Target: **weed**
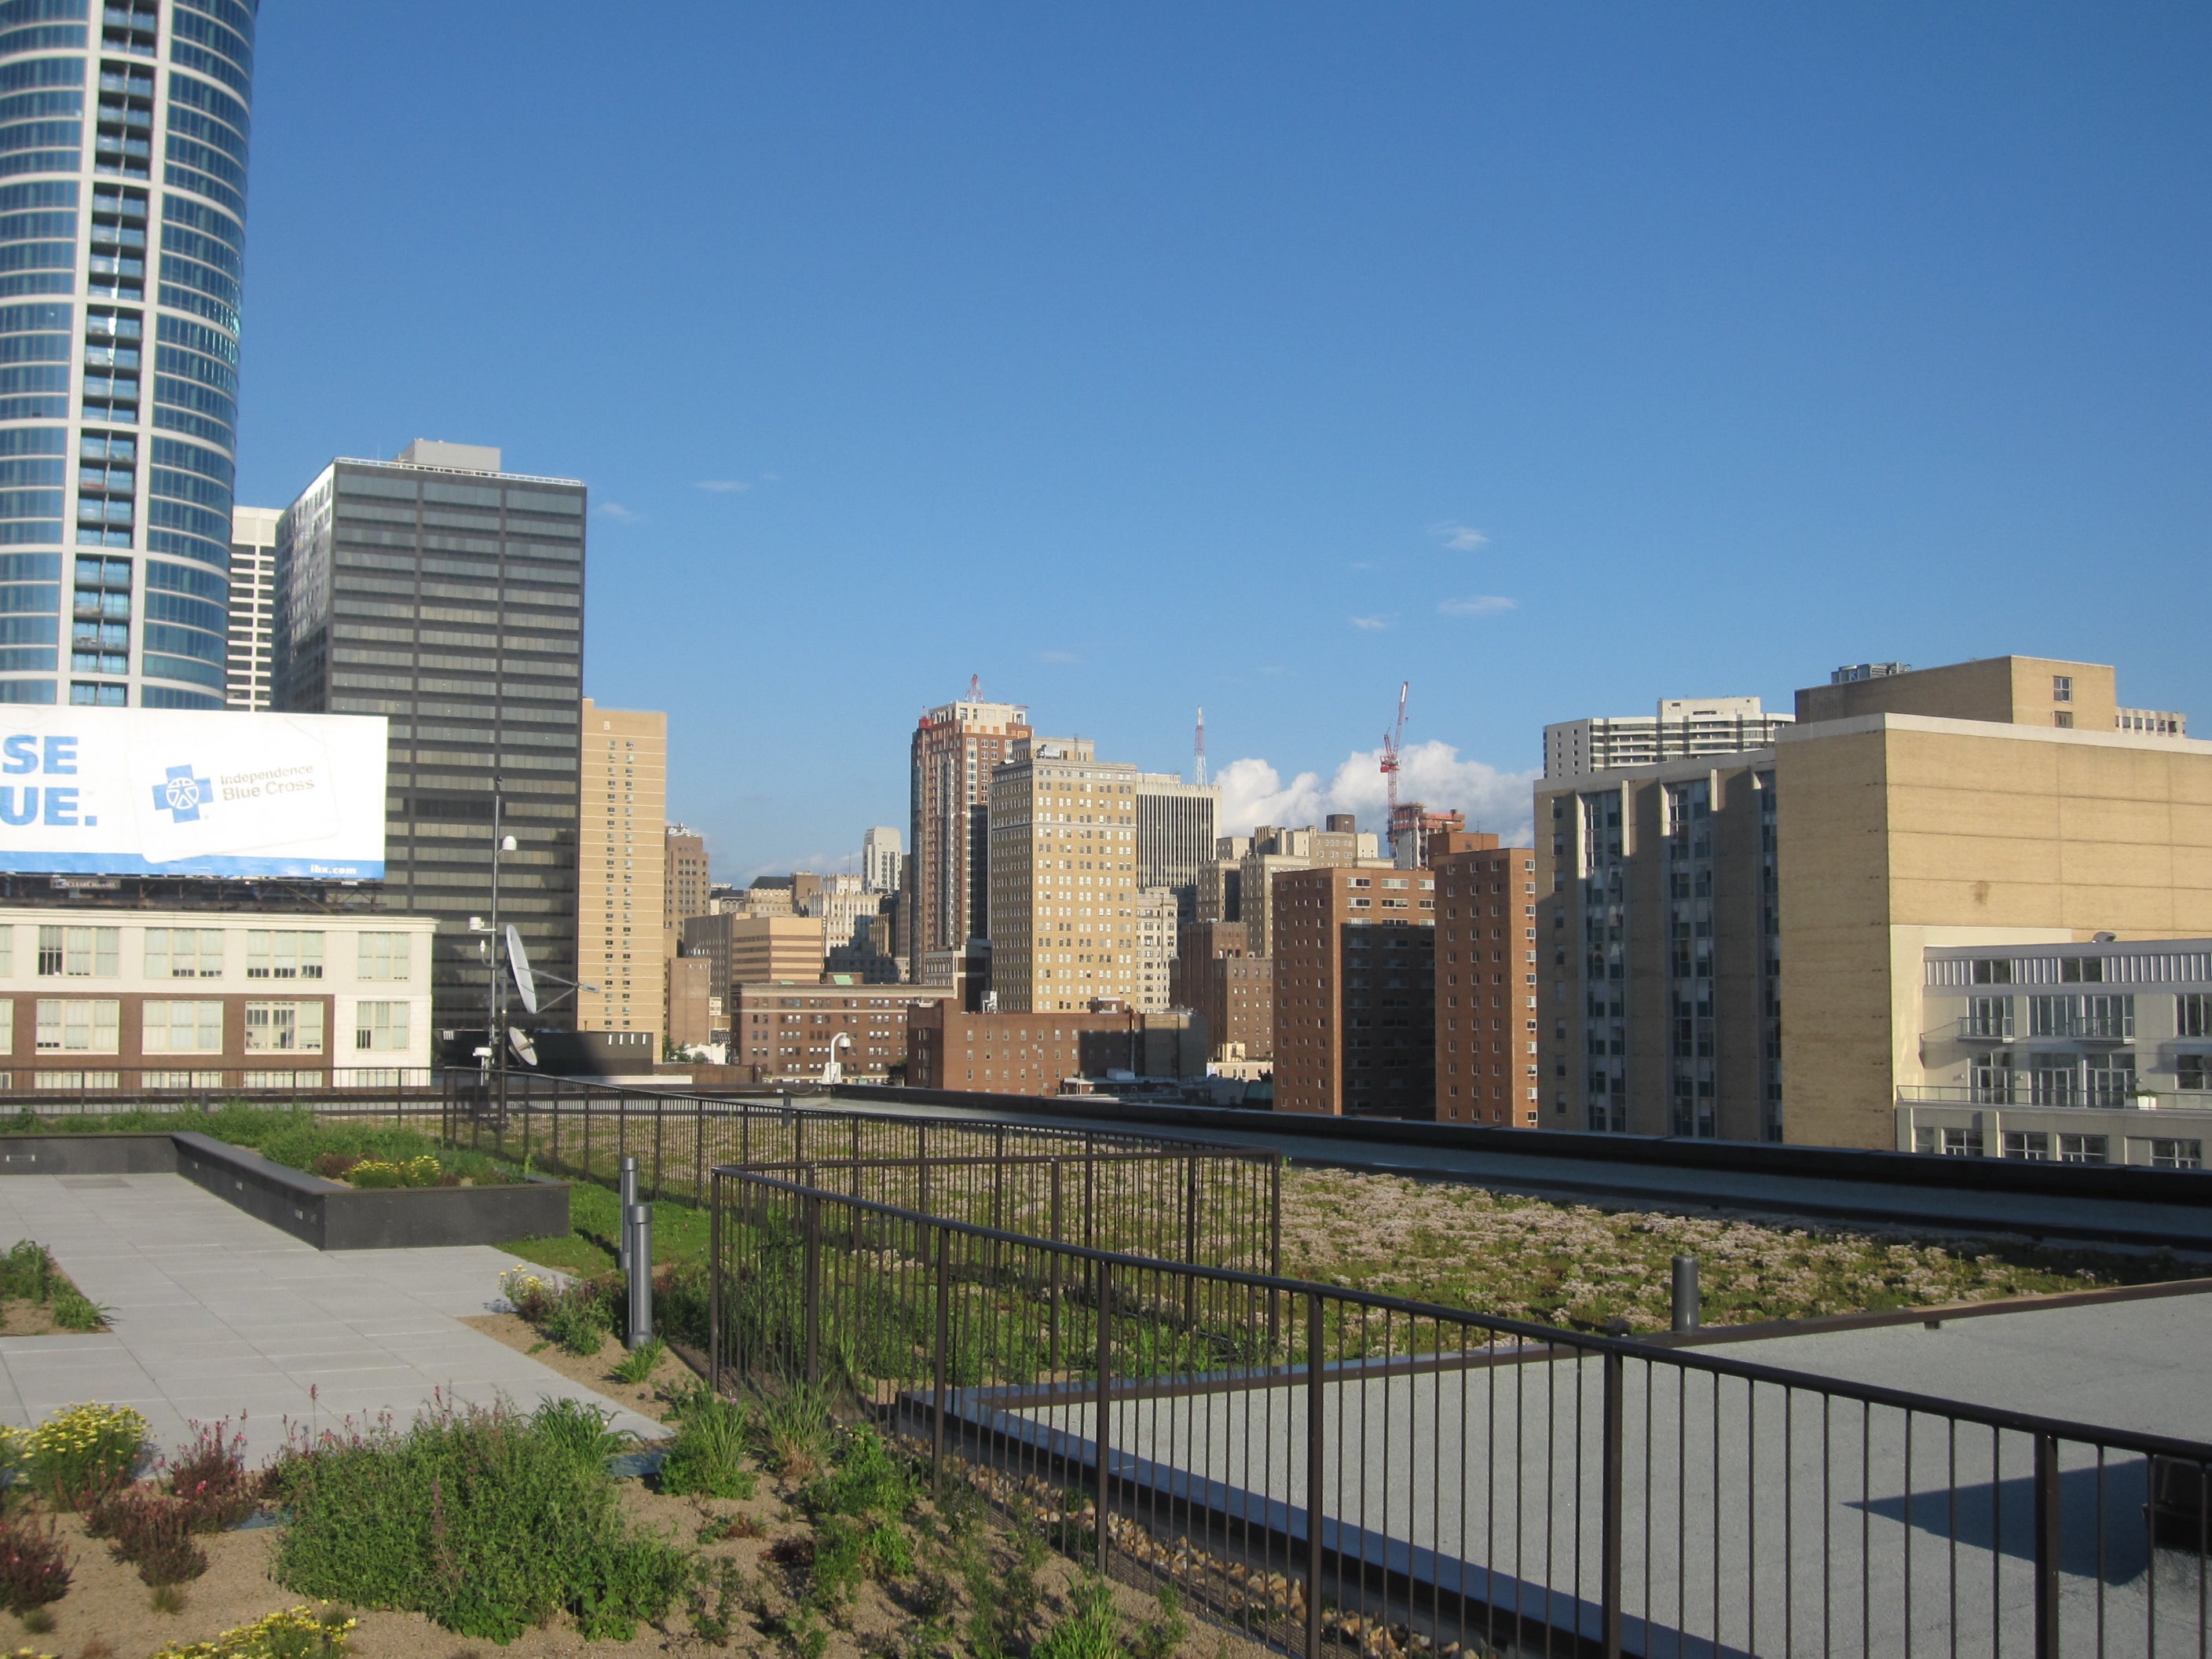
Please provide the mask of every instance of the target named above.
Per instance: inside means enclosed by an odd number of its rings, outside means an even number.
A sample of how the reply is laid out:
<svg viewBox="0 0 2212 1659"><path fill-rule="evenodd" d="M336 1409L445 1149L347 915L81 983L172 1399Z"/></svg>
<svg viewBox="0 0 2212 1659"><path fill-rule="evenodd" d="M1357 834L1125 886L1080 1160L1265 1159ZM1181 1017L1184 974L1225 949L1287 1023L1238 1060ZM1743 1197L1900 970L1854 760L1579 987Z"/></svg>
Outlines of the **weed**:
<svg viewBox="0 0 2212 1659"><path fill-rule="evenodd" d="M912 1506L918 1486L907 1463L872 1428L861 1427L845 1438L834 1470L808 1487L803 1499L816 1513L858 1516L901 1516Z"/></svg>
<svg viewBox="0 0 2212 1659"><path fill-rule="evenodd" d="M549 1304L539 1324L545 1335L570 1354L586 1358L598 1352L612 1326L610 1316L602 1298L592 1286L584 1283L571 1283L560 1291Z"/></svg>
<svg viewBox="0 0 2212 1659"><path fill-rule="evenodd" d="M830 1414L827 1397L820 1389L805 1384L793 1384L763 1407L760 1432L769 1456L780 1473L793 1480L805 1480L822 1465L830 1440Z"/></svg>
<svg viewBox="0 0 2212 1659"><path fill-rule="evenodd" d="M157 1613L173 1614L183 1613L188 1604L188 1599L180 1586L175 1583L165 1583L153 1588L150 1597L150 1607Z"/></svg>
<svg viewBox="0 0 2212 1659"><path fill-rule="evenodd" d="M718 1571L711 1575L702 1571L699 1583L690 1592L687 1611L695 1633L712 1645L728 1646L739 1620L748 1588L745 1576L733 1561L721 1562ZM714 1592L711 1601L708 1591Z"/></svg>
<svg viewBox="0 0 2212 1659"><path fill-rule="evenodd" d="M550 1397L543 1401L532 1417L533 1429L551 1445L562 1449L588 1465L599 1467L637 1440L634 1431L610 1430L612 1413L570 1397Z"/></svg>
<svg viewBox="0 0 2212 1659"><path fill-rule="evenodd" d="M665 1345L659 1337L653 1337L632 1351L612 1369L611 1374L615 1380L628 1384L640 1384L648 1381L666 1351Z"/></svg>
<svg viewBox="0 0 2212 1659"><path fill-rule="evenodd" d="M832 1516L822 1522L817 1530L812 1557L809 1604L826 1611L846 1606L855 1599L865 1573L866 1540L861 1524L850 1517Z"/></svg>
<svg viewBox="0 0 2212 1659"><path fill-rule="evenodd" d="M39 1304L46 1302L58 1272L48 1252L36 1242L26 1239L16 1243L0 1261L0 1295Z"/></svg>
<svg viewBox="0 0 2212 1659"><path fill-rule="evenodd" d="M457 1634L506 1643L568 1609L588 1638L621 1639L634 1632L637 1620L659 1618L684 1589L690 1559L665 1541L635 1535L623 1524L617 1486L597 1455L584 1455L585 1437L605 1432L597 1415L568 1410L526 1417L507 1407L462 1409L442 1405L420 1416L408 1431L331 1435L297 1447L279 1465L276 1495L294 1511L272 1565L273 1576L291 1589L370 1607L419 1611Z"/></svg>
<svg viewBox="0 0 2212 1659"><path fill-rule="evenodd" d="M525 1351L527 1356L534 1356L542 1352L553 1345L548 1340L541 1339L534 1343Z"/></svg>
<svg viewBox="0 0 2212 1659"><path fill-rule="evenodd" d="M20 1621L27 1632L36 1635L50 1633L56 1628L56 1620L53 1614L44 1606L26 1609L20 1615Z"/></svg>
<svg viewBox="0 0 2212 1659"><path fill-rule="evenodd" d="M77 1651L77 1659L115 1659L115 1649L102 1637L95 1634L81 1644Z"/></svg>
<svg viewBox="0 0 2212 1659"><path fill-rule="evenodd" d="M1071 1612L1051 1627L1032 1649L1032 1659L1125 1659L1109 1583L1094 1572L1085 1574L1070 1591Z"/></svg>
<svg viewBox="0 0 2212 1659"><path fill-rule="evenodd" d="M744 1499L752 1498L757 1489L757 1474L744 1464L750 1434L750 1413L744 1403L716 1395L702 1383L677 1399L668 1415L677 1425L677 1435L659 1472L660 1489L669 1493Z"/></svg>
<svg viewBox="0 0 2212 1659"><path fill-rule="evenodd" d="M765 1527L755 1517L746 1513L736 1513L726 1516L711 1517L702 1525L697 1533L697 1540L702 1546L728 1539L754 1539L765 1535Z"/></svg>
<svg viewBox="0 0 2212 1659"><path fill-rule="evenodd" d="M1127 1645L1132 1659L1169 1659L1190 1635L1190 1622L1182 1611L1180 1596L1172 1585L1163 1585L1157 1593L1158 1615L1141 1623L1133 1633Z"/></svg>
<svg viewBox="0 0 2212 1659"><path fill-rule="evenodd" d="M72 1286L65 1285L57 1290L52 1298L52 1311L54 1322L64 1330L78 1333L94 1332L102 1329L112 1310L90 1300Z"/></svg>
<svg viewBox="0 0 2212 1659"><path fill-rule="evenodd" d="M811 1611L802 1609L784 1622L781 1634L787 1650L797 1659L821 1659L829 1642L829 1632Z"/></svg>

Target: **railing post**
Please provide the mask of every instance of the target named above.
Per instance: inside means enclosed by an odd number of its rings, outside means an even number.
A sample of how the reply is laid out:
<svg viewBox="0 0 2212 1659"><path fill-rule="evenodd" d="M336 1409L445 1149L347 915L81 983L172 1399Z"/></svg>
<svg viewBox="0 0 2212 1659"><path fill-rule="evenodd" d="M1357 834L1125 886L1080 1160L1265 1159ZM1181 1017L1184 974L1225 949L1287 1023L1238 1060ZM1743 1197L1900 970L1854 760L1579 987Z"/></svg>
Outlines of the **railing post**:
<svg viewBox="0 0 2212 1659"><path fill-rule="evenodd" d="M819 1383L819 1354L821 1251L819 1199L810 1193L805 1200L805 1378L809 1384ZM813 1185L810 1176L806 1184Z"/></svg>
<svg viewBox="0 0 2212 1659"><path fill-rule="evenodd" d="M707 1147L707 1112L704 1099L695 1101L695 1178L693 1188L695 1201L704 1200L708 1195L708 1171L710 1168Z"/></svg>
<svg viewBox="0 0 2212 1659"><path fill-rule="evenodd" d="M1623 1571L1624 1449L1623 1438L1625 1364L1620 1352L1608 1351L1602 1357L1602 1422L1601 1582L1601 1638L1605 1659L1621 1659L1623 1636L1622 1584Z"/></svg>
<svg viewBox="0 0 2212 1659"><path fill-rule="evenodd" d="M658 1201L665 1198L664 1175L665 1100L656 1099L654 1103L655 1145L655 1157L652 1192L653 1200Z"/></svg>
<svg viewBox="0 0 2212 1659"><path fill-rule="evenodd" d="M1109 1572L1110 1553L1109 1512L1110 1472L1111 1285L1110 1264L1102 1259L1097 1262L1097 1311L1096 1379L1094 1395L1094 1443L1097 1464L1095 1508L1096 1530L1095 1568L1103 1577Z"/></svg>
<svg viewBox="0 0 2212 1659"><path fill-rule="evenodd" d="M2037 1659L2057 1659L2060 1650L2059 1589L2061 1524L2057 1441L2051 1433L2037 1433L2033 1442L2034 1526L2033 1554L2034 1589L2034 1653Z"/></svg>
<svg viewBox="0 0 2212 1659"><path fill-rule="evenodd" d="M951 1257L951 1231L940 1225L937 1229L937 1273L933 1395L933 1479L941 1492L949 1403L949 1346Z"/></svg>
<svg viewBox="0 0 2212 1659"><path fill-rule="evenodd" d="M1268 1227L1268 1261L1266 1271L1271 1278L1280 1278L1281 1194L1281 1159L1279 1156L1271 1162L1270 1205ZM1281 1340L1281 1292L1271 1288L1267 1293L1269 1352L1279 1352Z"/></svg>
<svg viewBox="0 0 2212 1659"><path fill-rule="evenodd" d="M1322 1356L1324 1349L1323 1314L1320 1292L1310 1291L1308 1295L1308 1346L1306 1419L1306 1549L1303 1565L1305 1591L1304 1652L1307 1659L1320 1659L1323 1635L1322 1614L1323 1483L1325 1475L1324 1392Z"/></svg>
<svg viewBox="0 0 2212 1659"><path fill-rule="evenodd" d="M709 1207L710 1299L708 1311L708 1376L710 1393L721 1393L722 1316L724 1289L724 1267L721 1239L722 1217L720 1177L716 1174L707 1194Z"/></svg>
<svg viewBox="0 0 2212 1659"><path fill-rule="evenodd" d="M1056 1249L1049 1251L1048 1352L1048 1372L1056 1378L1060 1367L1061 1327L1060 1322L1061 1255ZM1050 1238L1054 1246L1061 1243L1063 1222L1063 1189L1061 1160L1056 1156L1050 1159Z"/></svg>

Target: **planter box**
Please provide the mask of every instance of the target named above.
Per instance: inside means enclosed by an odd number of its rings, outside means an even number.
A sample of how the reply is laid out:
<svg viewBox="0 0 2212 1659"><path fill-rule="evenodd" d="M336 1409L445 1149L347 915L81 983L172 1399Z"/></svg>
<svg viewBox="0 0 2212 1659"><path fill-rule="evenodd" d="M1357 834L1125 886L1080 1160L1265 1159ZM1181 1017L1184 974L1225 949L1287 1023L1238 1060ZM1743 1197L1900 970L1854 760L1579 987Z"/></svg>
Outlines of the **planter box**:
<svg viewBox="0 0 2212 1659"><path fill-rule="evenodd" d="M196 1133L0 1136L0 1175L179 1174L258 1218L323 1250L339 1250L495 1244L524 1237L566 1235L569 1231L569 1183L536 1176L507 1186L359 1190L271 1162L260 1155Z"/></svg>

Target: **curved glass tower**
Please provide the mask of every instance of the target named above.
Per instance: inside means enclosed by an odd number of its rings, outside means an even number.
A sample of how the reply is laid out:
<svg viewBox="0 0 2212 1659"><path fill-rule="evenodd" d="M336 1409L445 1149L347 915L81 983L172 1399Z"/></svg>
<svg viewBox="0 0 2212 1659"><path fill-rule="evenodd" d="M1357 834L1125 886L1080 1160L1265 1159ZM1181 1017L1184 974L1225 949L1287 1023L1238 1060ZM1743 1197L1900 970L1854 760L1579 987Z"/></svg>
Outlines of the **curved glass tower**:
<svg viewBox="0 0 2212 1659"><path fill-rule="evenodd" d="M227 616L254 0L0 0L0 702L217 709L224 705Z"/></svg>

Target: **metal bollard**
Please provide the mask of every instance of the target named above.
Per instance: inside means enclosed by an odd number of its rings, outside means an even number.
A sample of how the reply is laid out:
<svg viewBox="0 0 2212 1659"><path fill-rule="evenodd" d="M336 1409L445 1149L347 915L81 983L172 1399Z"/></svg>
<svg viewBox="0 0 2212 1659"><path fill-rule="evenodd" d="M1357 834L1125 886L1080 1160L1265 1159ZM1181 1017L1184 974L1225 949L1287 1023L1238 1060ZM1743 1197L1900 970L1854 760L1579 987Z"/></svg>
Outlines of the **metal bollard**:
<svg viewBox="0 0 2212 1659"><path fill-rule="evenodd" d="M617 1245L617 1269L627 1276L630 1268L630 1253L629 1217L631 1210L638 1202L638 1178L637 1160L635 1155L624 1155L620 1158L618 1184L618 1219Z"/></svg>
<svg viewBox="0 0 2212 1659"><path fill-rule="evenodd" d="M635 1204L626 1207L622 1231L629 1256L628 1329L624 1346L634 1351L653 1337L652 1216L649 1206Z"/></svg>
<svg viewBox="0 0 2212 1659"><path fill-rule="evenodd" d="M1672 1258L1672 1329L1676 1332L1693 1331L1700 1325L1700 1300L1698 1259L1692 1255L1677 1255Z"/></svg>

